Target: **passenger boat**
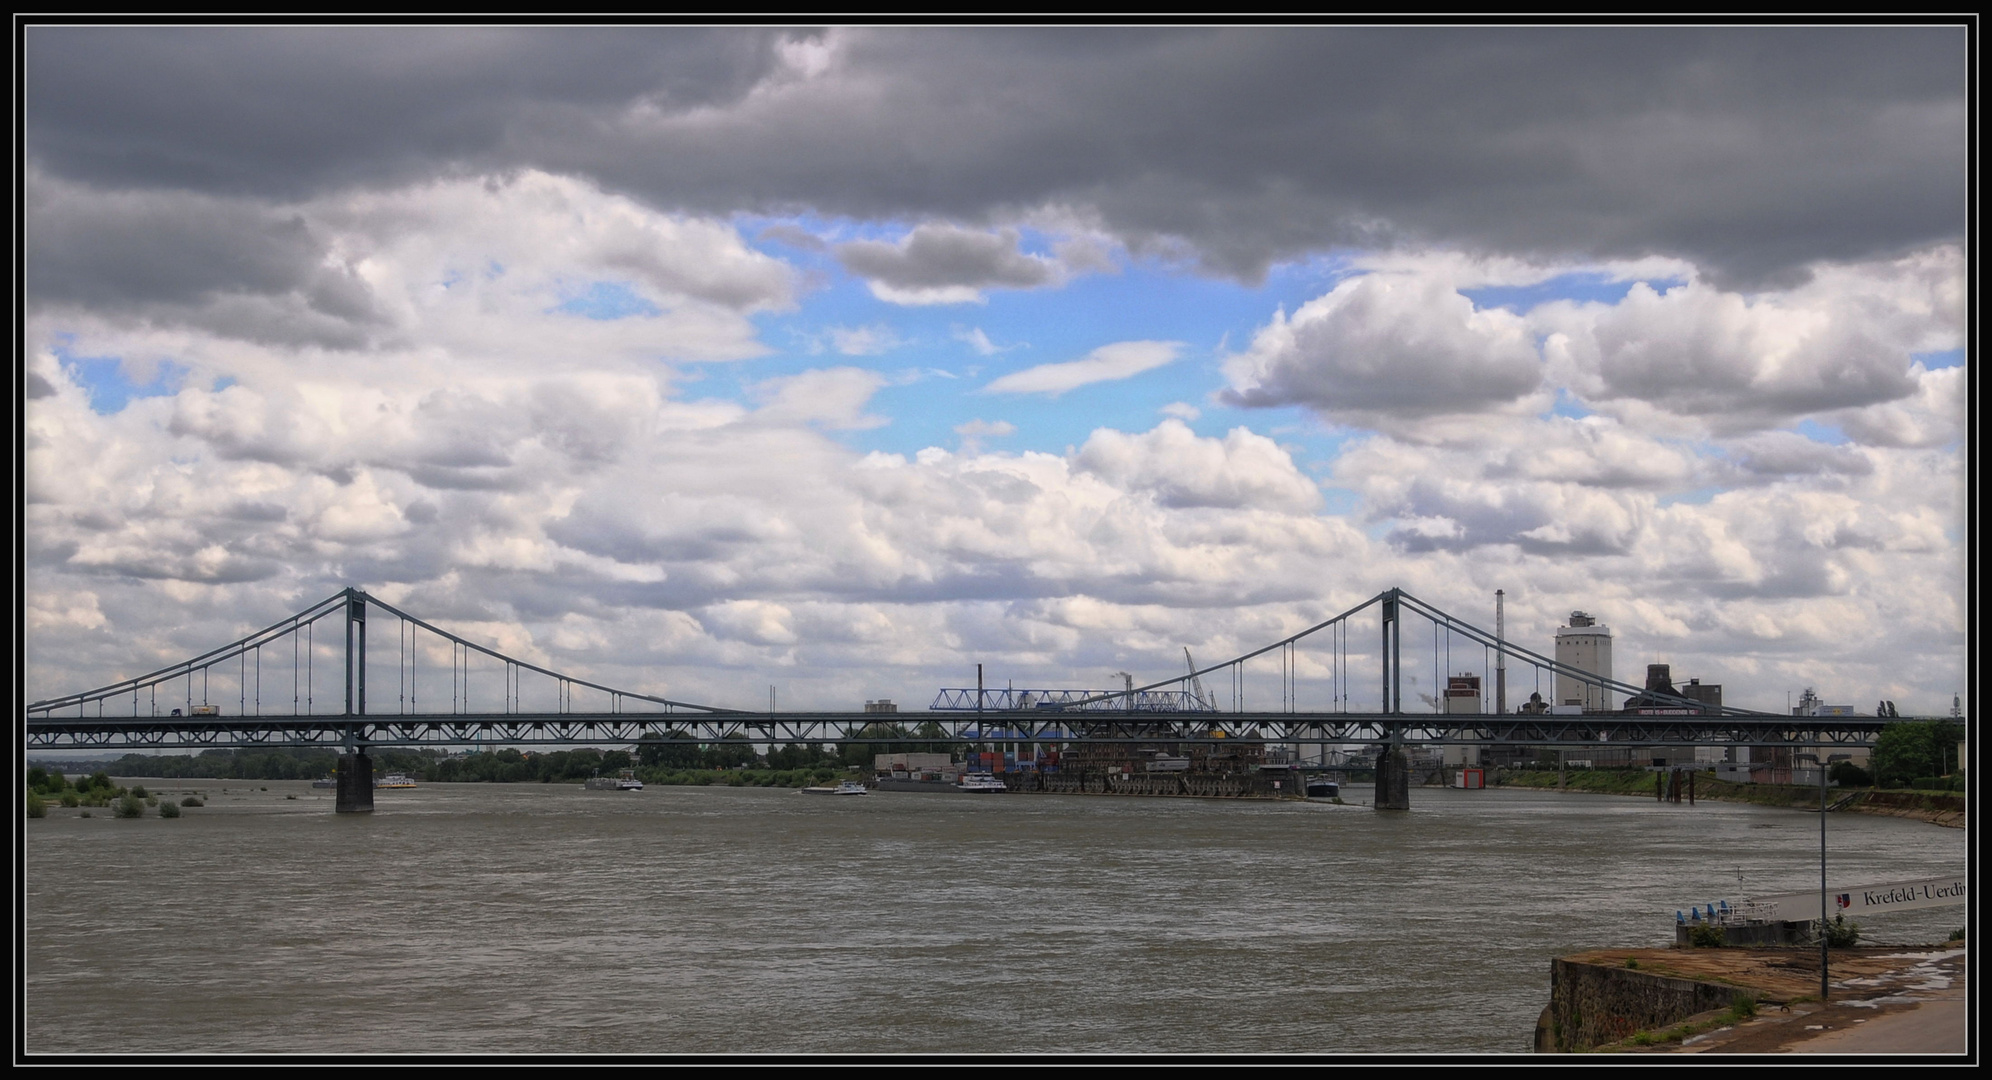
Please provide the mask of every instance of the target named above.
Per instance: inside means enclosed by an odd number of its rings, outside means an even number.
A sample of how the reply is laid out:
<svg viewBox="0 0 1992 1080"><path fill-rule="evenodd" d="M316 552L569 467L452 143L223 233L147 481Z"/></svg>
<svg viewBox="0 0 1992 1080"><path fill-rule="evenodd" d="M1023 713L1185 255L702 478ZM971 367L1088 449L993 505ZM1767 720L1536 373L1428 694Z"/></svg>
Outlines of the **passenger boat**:
<svg viewBox="0 0 1992 1080"><path fill-rule="evenodd" d="M835 788L824 786L813 786L802 788L799 793L810 794L835 795L866 795L870 793L862 782L853 780L844 780Z"/></svg>
<svg viewBox="0 0 1992 1080"><path fill-rule="evenodd" d="M970 773L962 776L956 785L960 791L966 793L1006 793L1008 789L1004 782L991 774L983 773Z"/></svg>
<svg viewBox="0 0 1992 1080"><path fill-rule="evenodd" d="M394 773L376 779L374 785L375 789L412 789L417 787L415 781L404 774Z"/></svg>

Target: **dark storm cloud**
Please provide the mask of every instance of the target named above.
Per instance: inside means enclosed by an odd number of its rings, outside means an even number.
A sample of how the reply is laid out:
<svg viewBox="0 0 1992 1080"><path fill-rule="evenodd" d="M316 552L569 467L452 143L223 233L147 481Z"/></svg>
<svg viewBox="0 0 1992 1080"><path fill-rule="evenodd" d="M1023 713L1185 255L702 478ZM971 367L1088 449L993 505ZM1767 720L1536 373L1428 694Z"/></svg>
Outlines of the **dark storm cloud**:
<svg viewBox="0 0 1992 1080"><path fill-rule="evenodd" d="M24 244L25 287L30 300L108 310L123 318L159 318L193 323L227 335L273 344L305 342L350 346L361 341L360 327L380 322L369 290L353 273L325 264L326 245L300 217L251 202L179 191L105 191L33 176L27 186Z"/></svg>
<svg viewBox="0 0 1992 1080"><path fill-rule="evenodd" d="M898 245L865 240L838 246L837 257L851 272L899 289L926 289L959 286L973 288L993 287L1032 288L1051 283L1058 275L1057 266L1049 260L1034 258L1017 250L1018 233L1008 229L992 233L931 224L918 227Z"/></svg>
<svg viewBox="0 0 1992 1080"><path fill-rule="evenodd" d="M620 110L641 106L673 111L729 103L750 89L773 63L771 33L687 29L567 28L552 31L487 28L30 27L23 36L31 154L56 172L114 186L166 186L295 198L333 187L426 178L441 170L534 165L532 147L513 145L514 135L575 123L604 130Z"/></svg>
<svg viewBox="0 0 1992 1080"><path fill-rule="evenodd" d="M1965 206L1967 36L1962 28L993 30L862 30L833 34L828 65L812 75L808 49L784 48L781 33L671 29L33 29L26 32L27 150L35 167L105 185L163 185L279 196L456 171L528 166L586 175L664 207L711 212L749 210L993 224L1041 206L1076 208L1135 246L1191 244L1209 269L1252 278L1273 261L1332 245L1437 240L1482 250L1548 256L1679 255L1737 283L1786 280L1810 260L1858 258L1961 235Z"/></svg>

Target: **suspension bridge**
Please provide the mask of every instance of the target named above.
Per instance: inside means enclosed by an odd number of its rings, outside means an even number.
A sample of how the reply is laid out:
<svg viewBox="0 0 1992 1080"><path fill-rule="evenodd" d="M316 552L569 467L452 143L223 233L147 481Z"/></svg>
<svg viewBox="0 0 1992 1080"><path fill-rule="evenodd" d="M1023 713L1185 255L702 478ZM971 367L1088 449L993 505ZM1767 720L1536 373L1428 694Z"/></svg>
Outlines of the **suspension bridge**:
<svg viewBox="0 0 1992 1080"><path fill-rule="evenodd" d="M1621 746L1865 747L1896 717L1789 716L1716 705L1604 677L1517 645L1395 588L1259 649L1150 683L1100 691L944 688L927 711L896 712L751 710L696 703L611 686L549 669L455 634L360 589L351 587L269 626L196 656L140 676L26 706L25 737L29 750L103 750L332 747L363 761L369 748L634 744L657 738L805 745L886 744L918 740L1053 745L1247 742L1292 747L1444 745L1586 748ZM1543 705L1540 695L1515 712L1504 701L1509 664L1543 676L1640 701L1639 709L1617 712L1580 712ZM1438 691L1453 670L1474 665L1500 687L1491 702L1482 694L1461 711L1406 712L1404 688L1428 658ZM1406 670L1406 624L1414 621L1412 667ZM1419 693L1435 710L1459 704ZM1265 690L1276 663L1277 693Z"/></svg>

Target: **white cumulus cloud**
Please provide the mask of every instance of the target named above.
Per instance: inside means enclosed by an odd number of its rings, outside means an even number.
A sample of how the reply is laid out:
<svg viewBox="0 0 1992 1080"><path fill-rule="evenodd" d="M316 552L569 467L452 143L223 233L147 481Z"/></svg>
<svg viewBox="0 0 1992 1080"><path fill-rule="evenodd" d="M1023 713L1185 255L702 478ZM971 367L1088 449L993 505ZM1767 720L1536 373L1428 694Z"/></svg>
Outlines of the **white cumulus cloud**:
<svg viewBox="0 0 1992 1080"><path fill-rule="evenodd" d="M1172 362L1180 352L1183 343L1162 341L1128 341L1098 347L1079 360L1039 365L995 379L983 388L983 393L1041 393L1055 396L1088 384L1125 379Z"/></svg>

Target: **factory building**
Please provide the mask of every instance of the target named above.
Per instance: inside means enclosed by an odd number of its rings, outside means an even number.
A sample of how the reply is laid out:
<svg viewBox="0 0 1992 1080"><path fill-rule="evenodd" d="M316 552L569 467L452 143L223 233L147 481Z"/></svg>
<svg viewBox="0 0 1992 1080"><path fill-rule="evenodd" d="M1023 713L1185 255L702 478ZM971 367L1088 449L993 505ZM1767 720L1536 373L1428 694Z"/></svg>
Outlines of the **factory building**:
<svg viewBox="0 0 1992 1080"><path fill-rule="evenodd" d="M1599 624L1584 611L1571 611L1568 625L1557 630L1555 642L1555 658L1559 663L1608 680L1612 678L1612 636L1609 628ZM1584 712L1605 712L1614 709L1612 696L1606 688L1560 672L1555 679L1555 705L1580 707Z"/></svg>
<svg viewBox="0 0 1992 1080"><path fill-rule="evenodd" d="M1448 677L1443 704L1444 713L1470 715L1486 712L1482 697L1481 678L1476 674L1463 673ZM1478 746L1450 745L1443 748L1442 763L1449 766L1478 766L1482 764L1482 748Z"/></svg>
<svg viewBox="0 0 1992 1080"><path fill-rule="evenodd" d="M1704 687L1697 679L1693 682L1697 695L1692 705L1679 700L1689 696L1672 684L1670 664L1648 664L1644 692L1629 697L1624 704L1625 712L1640 715L1691 715L1704 712L1705 698L1712 696L1719 706L1720 687L1712 685ZM1690 746L1657 746L1636 748L1633 759L1635 763L1663 766L1694 765L1700 760L1698 747Z"/></svg>

